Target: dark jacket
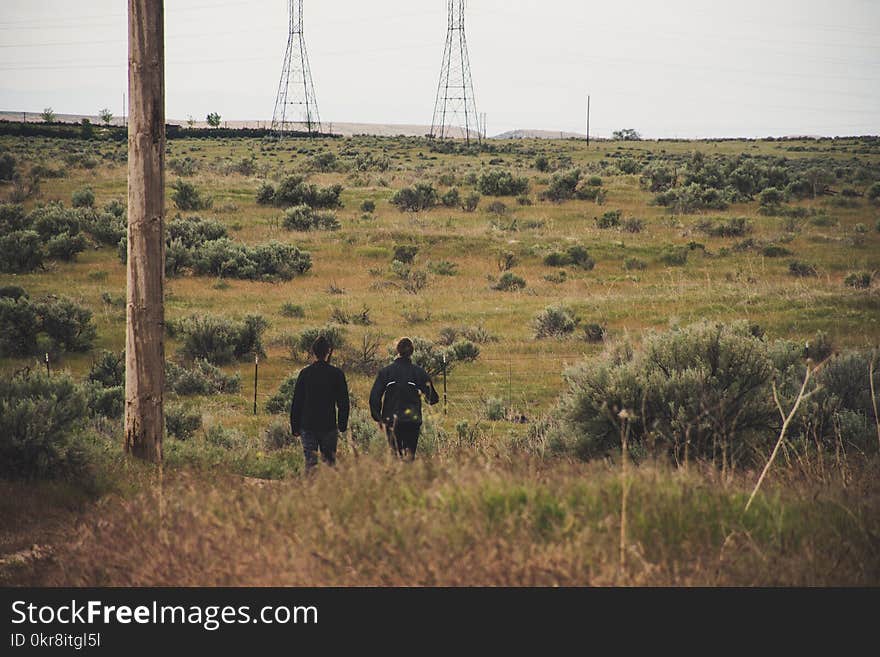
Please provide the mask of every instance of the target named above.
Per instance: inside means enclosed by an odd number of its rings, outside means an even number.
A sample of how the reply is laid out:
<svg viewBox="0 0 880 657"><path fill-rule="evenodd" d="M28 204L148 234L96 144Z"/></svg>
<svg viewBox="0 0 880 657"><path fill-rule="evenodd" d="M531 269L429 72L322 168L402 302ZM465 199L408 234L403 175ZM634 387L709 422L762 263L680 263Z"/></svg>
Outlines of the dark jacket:
<svg viewBox="0 0 880 657"><path fill-rule="evenodd" d="M405 386L410 386L425 395L427 401L431 406L439 402L439 397L428 375L423 368L415 365L409 359L399 358L390 365L380 371L374 383L370 396L370 408L372 417L375 421L384 423L388 425L392 424L395 413L401 398L407 391ZM418 419L417 424L421 424L421 396L416 393L417 413Z"/></svg>
<svg viewBox="0 0 880 657"><path fill-rule="evenodd" d="M300 435L302 431L329 431L337 429L342 432L347 430L350 408L349 392L345 375L341 370L323 361L317 361L301 371L296 382L291 409L291 428L294 435Z"/></svg>

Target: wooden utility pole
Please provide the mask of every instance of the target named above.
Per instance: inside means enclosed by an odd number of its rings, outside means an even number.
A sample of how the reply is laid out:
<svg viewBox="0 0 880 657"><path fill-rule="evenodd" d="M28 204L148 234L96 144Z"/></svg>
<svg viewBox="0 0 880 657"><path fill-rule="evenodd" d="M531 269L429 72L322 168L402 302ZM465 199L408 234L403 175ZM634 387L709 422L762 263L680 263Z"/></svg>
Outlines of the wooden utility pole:
<svg viewBox="0 0 880 657"><path fill-rule="evenodd" d="M129 95L128 172L128 230L126 366L125 450L136 457L153 462L161 462L164 431L164 259L164 164L165 142L164 71L164 21L163 0L129 0Z"/></svg>

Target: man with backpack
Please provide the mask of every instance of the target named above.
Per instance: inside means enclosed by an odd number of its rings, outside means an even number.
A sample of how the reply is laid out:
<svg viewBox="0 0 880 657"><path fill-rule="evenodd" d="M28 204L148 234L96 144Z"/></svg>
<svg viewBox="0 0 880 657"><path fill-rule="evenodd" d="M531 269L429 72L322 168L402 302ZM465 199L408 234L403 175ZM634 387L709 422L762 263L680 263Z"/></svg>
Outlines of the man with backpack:
<svg viewBox="0 0 880 657"><path fill-rule="evenodd" d="M318 463L318 451L326 464L335 465L339 434L346 432L350 410L350 400L346 378L342 370L328 364L333 350L327 338L320 336L311 347L315 362L301 371L296 382L291 409L291 429L294 437L300 437L304 450L307 472L312 471Z"/></svg>
<svg viewBox="0 0 880 657"><path fill-rule="evenodd" d="M423 421L421 396L424 395L429 405L433 405L439 402L439 397L428 375L424 369L412 363L414 344L410 338L402 338L396 346L398 358L390 365L379 372L370 395L370 406L372 417L386 431L391 447L400 455L414 460Z"/></svg>

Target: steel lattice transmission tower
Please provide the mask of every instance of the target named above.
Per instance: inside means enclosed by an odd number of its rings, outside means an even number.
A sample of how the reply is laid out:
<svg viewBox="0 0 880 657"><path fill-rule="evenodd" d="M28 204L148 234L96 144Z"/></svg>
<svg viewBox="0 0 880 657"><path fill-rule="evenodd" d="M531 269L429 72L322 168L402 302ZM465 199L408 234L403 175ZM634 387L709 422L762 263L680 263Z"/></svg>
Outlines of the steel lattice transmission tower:
<svg viewBox="0 0 880 657"><path fill-rule="evenodd" d="M308 133L321 132L322 129L303 31L303 0L289 0L290 14L289 37L273 115L272 131L281 136L296 129L295 125L303 125Z"/></svg>
<svg viewBox="0 0 880 657"><path fill-rule="evenodd" d="M465 0L448 0L448 29L430 136L437 138L463 137L469 142L472 136L476 135L478 140L481 132L476 107L465 30Z"/></svg>

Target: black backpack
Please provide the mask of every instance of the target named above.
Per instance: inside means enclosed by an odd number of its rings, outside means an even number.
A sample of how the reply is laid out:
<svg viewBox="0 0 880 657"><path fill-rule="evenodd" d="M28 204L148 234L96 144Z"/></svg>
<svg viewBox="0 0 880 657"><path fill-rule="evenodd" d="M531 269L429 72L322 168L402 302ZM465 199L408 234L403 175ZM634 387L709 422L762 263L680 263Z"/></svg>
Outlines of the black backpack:
<svg viewBox="0 0 880 657"><path fill-rule="evenodd" d="M418 385L418 379L416 367L412 364L398 363L393 368L391 372L391 381L386 396L386 415L390 414L396 417L396 424L401 425L421 425L423 421L422 416L422 406L421 395Z"/></svg>

